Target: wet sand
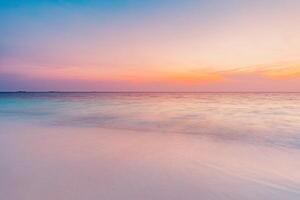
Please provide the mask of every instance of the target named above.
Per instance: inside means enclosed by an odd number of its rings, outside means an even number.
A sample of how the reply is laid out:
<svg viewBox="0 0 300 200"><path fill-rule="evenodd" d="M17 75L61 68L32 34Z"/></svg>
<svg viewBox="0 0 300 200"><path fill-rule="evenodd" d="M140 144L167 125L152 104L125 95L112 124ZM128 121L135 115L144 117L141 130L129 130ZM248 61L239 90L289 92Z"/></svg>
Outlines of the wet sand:
<svg viewBox="0 0 300 200"><path fill-rule="evenodd" d="M267 199L278 200L300 200L300 162L298 149L276 149L271 147L219 140L208 137L201 137L196 135L152 132L131 131L84 127L80 128L33 125L32 123L10 122L2 120L0 124L0 199L7 200L80 200L84 199L93 200L99 199L112 200L152 200L211 199L220 200L224 199L263 200Z"/></svg>

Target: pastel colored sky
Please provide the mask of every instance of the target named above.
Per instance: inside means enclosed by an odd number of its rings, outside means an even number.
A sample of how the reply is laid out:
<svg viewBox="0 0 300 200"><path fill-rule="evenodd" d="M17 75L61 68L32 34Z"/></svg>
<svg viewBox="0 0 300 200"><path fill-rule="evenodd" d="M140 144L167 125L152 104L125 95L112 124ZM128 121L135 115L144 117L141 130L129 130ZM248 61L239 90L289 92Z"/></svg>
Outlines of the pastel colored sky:
<svg viewBox="0 0 300 200"><path fill-rule="evenodd" d="M300 91L300 1L296 0L135 0L65 0L0 0L0 91L28 90L37 91L51 90L70 91Z"/></svg>

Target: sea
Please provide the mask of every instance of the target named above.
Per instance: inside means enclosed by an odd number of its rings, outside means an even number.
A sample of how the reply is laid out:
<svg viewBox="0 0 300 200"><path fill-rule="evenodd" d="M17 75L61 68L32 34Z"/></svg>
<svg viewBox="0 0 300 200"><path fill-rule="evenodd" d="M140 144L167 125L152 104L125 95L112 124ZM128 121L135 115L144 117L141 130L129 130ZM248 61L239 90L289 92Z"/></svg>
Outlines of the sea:
<svg viewBox="0 0 300 200"><path fill-rule="evenodd" d="M222 200L300 200L300 93L206 93L130 92L1 92L0 97L0 199L7 200L165 200L197 200L201 199Z"/></svg>

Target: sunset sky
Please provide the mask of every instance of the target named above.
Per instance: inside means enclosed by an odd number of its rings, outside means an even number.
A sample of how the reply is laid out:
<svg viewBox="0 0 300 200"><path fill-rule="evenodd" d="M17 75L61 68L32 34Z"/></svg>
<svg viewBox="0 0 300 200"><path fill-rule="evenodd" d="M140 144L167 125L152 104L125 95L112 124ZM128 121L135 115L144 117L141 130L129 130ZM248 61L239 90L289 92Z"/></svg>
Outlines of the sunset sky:
<svg viewBox="0 0 300 200"><path fill-rule="evenodd" d="M101 0L65 0L0 0L0 91L13 91L18 90L41 91L56 90L65 91L219 91L300 91L300 0Z"/></svg>

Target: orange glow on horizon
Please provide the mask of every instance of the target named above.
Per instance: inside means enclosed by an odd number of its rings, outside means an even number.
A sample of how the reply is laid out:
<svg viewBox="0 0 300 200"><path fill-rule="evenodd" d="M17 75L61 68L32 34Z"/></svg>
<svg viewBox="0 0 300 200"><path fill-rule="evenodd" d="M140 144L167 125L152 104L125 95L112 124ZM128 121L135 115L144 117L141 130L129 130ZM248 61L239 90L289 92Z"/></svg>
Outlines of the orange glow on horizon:
<svg viewBox="0 0 300 200"><path fill-rule="evenodd" d="M280 69L276 70L270 70L265 72L264 75L271 78L278 79L287 79L300 78L300 66L296 66L298 67L293 67Z"/></svg>

